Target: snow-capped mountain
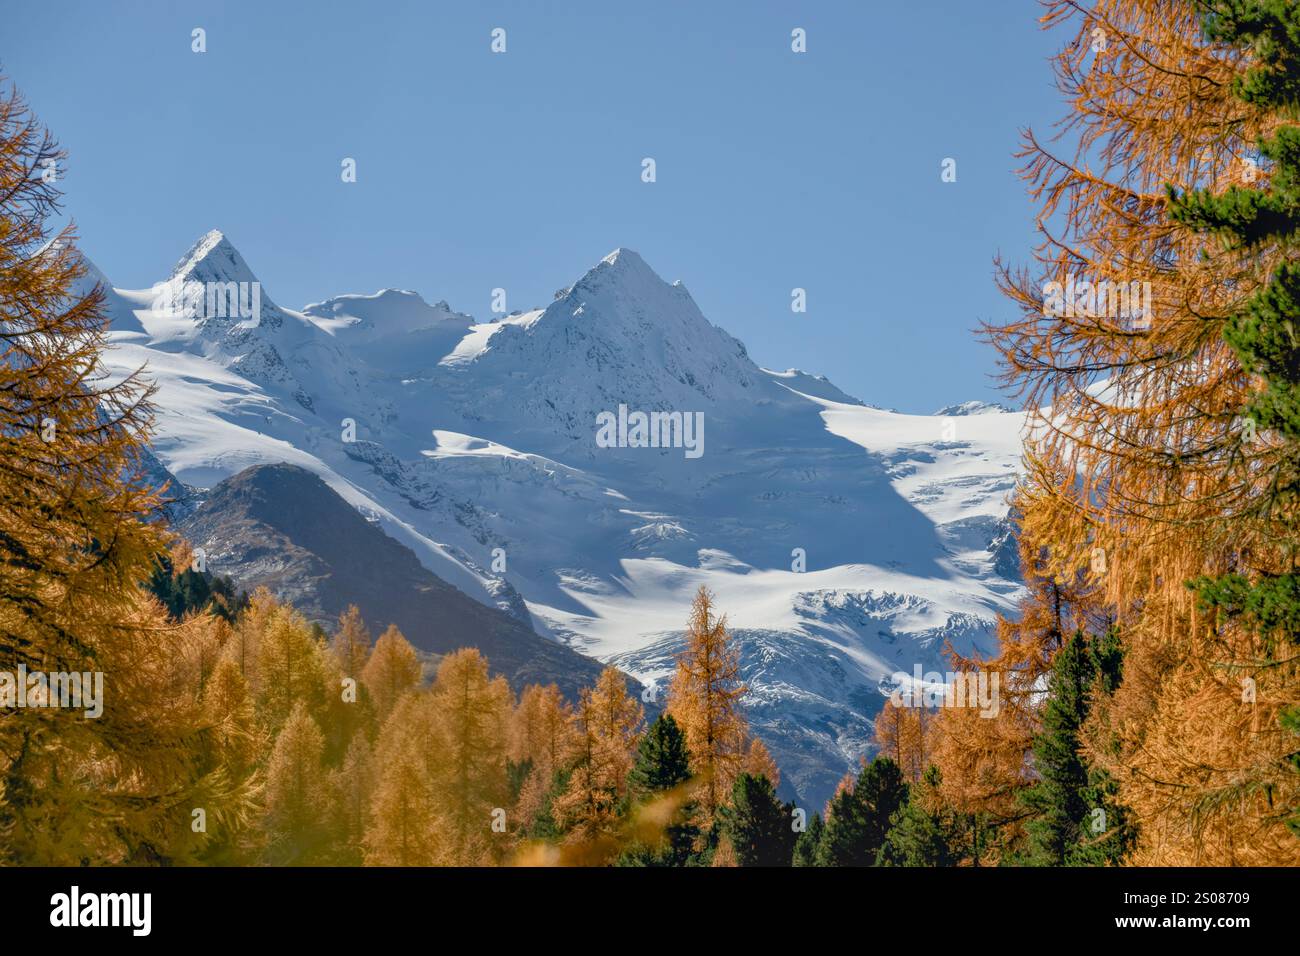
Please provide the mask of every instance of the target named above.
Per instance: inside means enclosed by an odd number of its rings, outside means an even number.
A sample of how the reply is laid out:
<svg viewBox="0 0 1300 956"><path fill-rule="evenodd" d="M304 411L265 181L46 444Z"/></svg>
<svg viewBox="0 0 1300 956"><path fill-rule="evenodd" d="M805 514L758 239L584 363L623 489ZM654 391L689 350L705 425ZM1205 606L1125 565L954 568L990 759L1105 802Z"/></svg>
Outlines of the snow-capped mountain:
<svg viewBox="0 0 1300 956"><path fill-rule="evenodd" d="M890 674L938 667L946 639L962 652L994 650L994 616L1013 610L1019 584L1007 544L1007 496L1018 475L1023 415L972 402L929 416L905 415L866 405L818 375L758 368L739 341L705 319L682 283L666 283L630 249L615 250L543 308L482 322L406 290L337 295L295 311L277 305L227 238L214 231L200 239L164 281L148 291L110 290L110 365L123 371L144 365L159 387L154 453L183 483L204 488L254 463L287 462L312 470L355 507L413 550L433 573L587 655L616 664L653 688L665 685L694 590L710 586L740 643L753 723L808 806L817 806L866 750ZM635 447L637 413L667 413L656 421L668 447ZM237 294L223 314L176 291L215 288Z"/></svg>

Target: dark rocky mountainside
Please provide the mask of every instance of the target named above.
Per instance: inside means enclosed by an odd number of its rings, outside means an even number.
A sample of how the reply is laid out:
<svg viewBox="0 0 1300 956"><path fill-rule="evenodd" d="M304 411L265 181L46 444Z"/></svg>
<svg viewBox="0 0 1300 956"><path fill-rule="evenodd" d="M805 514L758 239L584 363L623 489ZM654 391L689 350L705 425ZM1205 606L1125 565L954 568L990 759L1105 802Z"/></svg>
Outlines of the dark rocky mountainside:
<svg viewBox="0 0 1300 956"><path fill-rule="evenodd" d="M392 623L419 649L440 654L464 647L476 647L487 657L494 672L504 675L516 690L528 683L556 683L567 696L575 699L580 688L593 683L602 665L538 634L511 616L475 601L422 566L413 552L370 523L312 472L289 464L253 466L221 482L208 492L201 506L179 521L175 528L195 546L206 550L209 570L248 590L263 586L330 631L347 605L356 603L375 636Z"/></svg>

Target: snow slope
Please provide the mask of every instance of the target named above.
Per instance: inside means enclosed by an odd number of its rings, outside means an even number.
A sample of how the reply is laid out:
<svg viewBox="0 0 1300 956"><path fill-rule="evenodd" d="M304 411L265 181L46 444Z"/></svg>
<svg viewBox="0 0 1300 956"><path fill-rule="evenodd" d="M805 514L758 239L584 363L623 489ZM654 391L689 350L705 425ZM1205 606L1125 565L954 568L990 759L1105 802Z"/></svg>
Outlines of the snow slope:
<svg viewBox="0 0 1300 956"><path fill-rule="evenodd" d="M111 290L111 366L120 372L143 365L159 387L155 453L182 482L203 488L251 464L286 461L312 470L369 518L411 547L430 570L477 598L528 620L541 632L663 687L695 588L711 587L739 640L753 723L808 806L817 806L865 752L890 673L938 665L945 639L963 652L992 652L994 616L1012 610L1020 585L1005 555L1007 496L1017 476L1023 415L972 402L933 416L903 415L866 405L817 375L759 369L740 342L706 320L682 284L663 282L635 252L621 248L603 259L545 308L483 322L407 291L338 295L293 312L262 292L258 323L154 309L152 291ZM681 447L600 447L596 416L630 410L703 414L704 454L690 459ZM258 281L226 237L212 231L183 256L167 283Z"/></svg>

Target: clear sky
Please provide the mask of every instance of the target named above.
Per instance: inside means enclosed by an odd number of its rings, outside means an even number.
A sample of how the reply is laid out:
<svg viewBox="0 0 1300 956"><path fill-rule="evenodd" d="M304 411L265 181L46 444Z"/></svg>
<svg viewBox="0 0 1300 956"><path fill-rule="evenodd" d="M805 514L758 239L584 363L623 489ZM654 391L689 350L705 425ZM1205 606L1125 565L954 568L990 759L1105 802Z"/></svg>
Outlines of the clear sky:
<svg viewBox="0 0 1300 956"><path fill-rule="evenodd" d="M87 252L118 287L143 288L160 279L198 236L215 226L227 233L277 302L294 308L341 293L405 287L487 319L494 287L506 288L509 309L540 307L616 246L635 248L665 280L682 279L707 317L744 341L759 365L818 372L868 402L921 413L970 398L995 399L992 352L970 334L979 321L1010 312L991 282L996 252L1025 260L1034 240L1033 210L1015 173L1019 127L1045 128L1063 112L1046 59L1063 38L1040 31L1034 0L879 0L566 2L113 2L25 3L9 2L0 43L0 65L71 154L63 185ZM807 313L790 311L794 287L807 289ZM791 30L806 29L807 53L791 52ZM941 182L941 161L957 159L957 182ZM343 158L357 160L357 182L341 181ZM506 53L491 52L491 30L505 29ZM206 54L190 50L195 27L206 30ZM645 157L655 159L657 182L641 182Z"/></svg>

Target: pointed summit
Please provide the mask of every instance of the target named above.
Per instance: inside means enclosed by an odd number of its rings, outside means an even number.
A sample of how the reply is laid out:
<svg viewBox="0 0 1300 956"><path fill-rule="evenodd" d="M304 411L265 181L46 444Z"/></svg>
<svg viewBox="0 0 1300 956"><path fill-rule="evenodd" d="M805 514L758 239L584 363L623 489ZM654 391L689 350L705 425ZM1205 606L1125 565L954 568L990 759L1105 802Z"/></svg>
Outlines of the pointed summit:
<svg viewBox="0 0 1300 956"><path fill-rule="evenodd" d="M624 247L618 247L599 261L571 286L557 294L557 300L577 293L581 295L613 293L618 298L648 301L663 297L690 300L690 296L684 285L667 283L635 250Z"/></svg>
<svg viewBox="0 0 1300 956"><path fill-rule="evenodd" d="M221 329L232 328L241 335L254 328L279 329L283 322L283 314L262 288L261 284L240 253L220 230L213 229L201 237L176 264L167 280L174 302L174 310L196 316L202 325L213 323Z"/></svg>
<svg viewBox="0 0 1300 956"><path fill-rule="evenodd" d="M642 279L652 279L662 283L663 281L638 253L625 247L618 247L599 261L594 267L587 272L584 278L600 275L609 275L624 278L638 277Z"/></svg>
<svg viewBox="0 0 1300 956"><path fill-rule="evenodd" d="M172 271L170 278L174 280L206 282L253 282L258 280L242 256L220 230L213 229L201 237L178 262Z"/></svg>
<svg viewBox="0 0 1300 956"><path fill-rule="evenodd" d="M622 263L626 269L638 265L645 268L649 268L638 253L625 247L618 247L602 259L602 262L614 266Z"/></svg>
<svg viewBox="0 0 1300 956"><path fill-rule="evenodd" d="M750 402L764 376L746 354L743 344L706 320L684 286L666 283L635 251L620 247L603 258L545 308L516 322L501 322L473 352L472 361L453 363L455 368L472 368L481 381L529 381L527 393L499 393L506 400L493 409L486 406L497 398L478 392L474 399L480 420L494 415L503 420L523 414L535 423L546 422L552 435L581 442L591 437L585 426L600 412L627 404L628 408L697 410L712 402Z"/></svg>

